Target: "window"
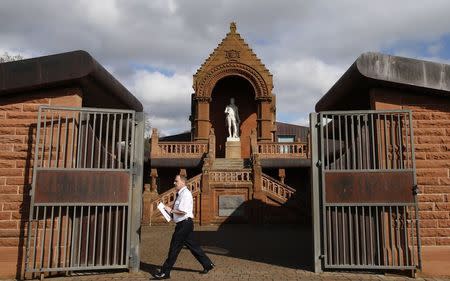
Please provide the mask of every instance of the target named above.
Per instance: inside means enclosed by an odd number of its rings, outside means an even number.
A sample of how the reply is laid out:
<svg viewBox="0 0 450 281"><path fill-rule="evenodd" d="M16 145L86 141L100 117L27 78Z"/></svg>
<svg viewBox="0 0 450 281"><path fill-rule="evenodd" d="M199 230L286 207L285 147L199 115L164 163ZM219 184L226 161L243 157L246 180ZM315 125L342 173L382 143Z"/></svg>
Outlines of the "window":
<svg viewBox="0 0 450 281"><path fill-rule="evenodd" d="M295 135L278 135L278 140L276 140L280 143L291 143L295 141ZM289 145L281 145L280 148L280 153L292 153L291 149L293 148Z"/></svg>

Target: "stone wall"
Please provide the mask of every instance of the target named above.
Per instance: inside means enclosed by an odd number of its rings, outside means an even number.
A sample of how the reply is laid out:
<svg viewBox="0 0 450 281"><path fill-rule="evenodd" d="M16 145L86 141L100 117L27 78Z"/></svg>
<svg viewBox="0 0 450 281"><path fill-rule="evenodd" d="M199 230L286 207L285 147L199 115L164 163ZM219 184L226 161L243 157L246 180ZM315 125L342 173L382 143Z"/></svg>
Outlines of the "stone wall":
<svg viewBox="0 0 450 281"><path fill-rule="evenodd" d="M420 191L418 196L420 215L420 232L422 245L450 246L450 98L431 95L408 93L383 89L373 89L371 95L373 109L407 109L412 110L414 133L417 181Z"/></svg>
<svg viewBox="0 0 450 281"><path fill-rule="evenodd" d="M27 231L26 227L28 220L30 200L29 193L31 186L35 136L39 105L45 105L81 107L82 101L82 91L77 88L64 88L43 91L23 92L2 96L0 100L0 278L19 278L24 271L24 262Z"/></svg>

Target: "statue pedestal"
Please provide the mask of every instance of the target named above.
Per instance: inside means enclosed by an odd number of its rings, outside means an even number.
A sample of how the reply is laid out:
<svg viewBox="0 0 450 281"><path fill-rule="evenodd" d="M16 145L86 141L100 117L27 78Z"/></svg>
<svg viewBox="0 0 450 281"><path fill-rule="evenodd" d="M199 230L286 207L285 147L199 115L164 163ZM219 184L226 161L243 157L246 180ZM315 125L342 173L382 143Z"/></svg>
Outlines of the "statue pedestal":
<svg viewBox="0 0 450 281"><path fill-rule="evenodd" d="M241 146L240 139L238 138L227 138L227 140L225 146L225 157L228 158L241 158Z"/></svg>

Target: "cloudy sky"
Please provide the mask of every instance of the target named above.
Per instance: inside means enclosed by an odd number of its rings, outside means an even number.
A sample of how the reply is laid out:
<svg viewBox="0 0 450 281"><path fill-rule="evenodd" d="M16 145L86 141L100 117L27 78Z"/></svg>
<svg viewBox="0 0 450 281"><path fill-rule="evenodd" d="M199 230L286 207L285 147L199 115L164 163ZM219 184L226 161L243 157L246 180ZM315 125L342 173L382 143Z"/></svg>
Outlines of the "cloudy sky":
<svg viewBox="0 0 450 281"><path fill-rule="evenodd" d="M277 117L279 121L306 125L308 112L312 111L316 102L336 81L361 53L370 51L450 63L450 0L421 1L409 0L346 1L222 0L125 0L121 1L79 0L41 0L37 1L3 0L0 4L0 55L7 51L10 55L20 54L27 58L81 49L87 51L103 65L136 96L140 99L151 119L152 126L159 128L166 134L181 132L189 128L188 119L192 89L192 75L227 33L230 21L236 21L238 31L274 75L274 91L277 95Z"/></svg>

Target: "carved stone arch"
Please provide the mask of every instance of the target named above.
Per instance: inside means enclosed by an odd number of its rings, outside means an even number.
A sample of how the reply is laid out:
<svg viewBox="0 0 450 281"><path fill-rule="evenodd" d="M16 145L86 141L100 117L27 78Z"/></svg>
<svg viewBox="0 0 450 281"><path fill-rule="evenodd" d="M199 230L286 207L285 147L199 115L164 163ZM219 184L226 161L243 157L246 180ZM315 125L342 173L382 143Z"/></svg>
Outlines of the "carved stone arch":
<svg viewBox="0 0 450 281"><path fill-rule="evenodd" d="M209 71L207 75L201 80L198 86L196 93L197 97L204 97L211 98L212 91L217 82L223 78L229 76L239 76L245 78L253 87L255 91L255 99L271 100L271 96L266 83L260 73L251 67L245 64L234 62L230 63L225 63L217 66Z"/></svg>

